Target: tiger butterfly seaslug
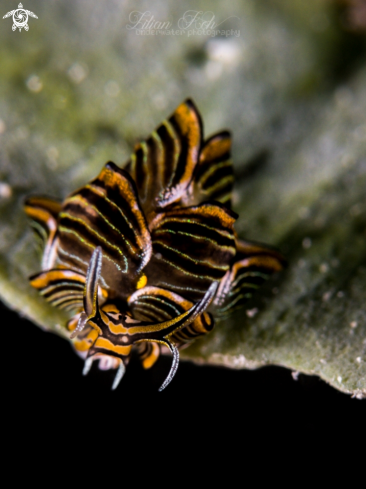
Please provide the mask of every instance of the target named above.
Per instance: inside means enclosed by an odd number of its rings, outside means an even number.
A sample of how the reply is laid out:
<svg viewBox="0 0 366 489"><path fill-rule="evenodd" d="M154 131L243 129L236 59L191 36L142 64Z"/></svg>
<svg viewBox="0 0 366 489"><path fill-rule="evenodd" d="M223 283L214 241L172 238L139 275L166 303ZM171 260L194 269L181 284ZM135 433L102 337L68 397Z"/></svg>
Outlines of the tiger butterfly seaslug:
<svg viewBox="0 0 366 489"><path fill-rule="evenodd" d="M75 349L85 360L84 374L88 372L94 360L99 360L100 369L117 369L113 389L117 386L123 375L133 347L137 350L144 368L149 369L157 360L163 345L174 354L171 369L160 390L169 384L177 370L179 359L178 348L211 331L214 324L212 314L222 317L243 304L269 275L282 269L283 259L279 253L264 246L237 239L233 226L237 216L230 208L233 175L230 157L231 141L230 132L222 131L204 141L201 118L192 100L186 100L147 139L136 146L130 160L123 169L109 161L96 178L66 198L62 204L43 197L29 197L24 207L36 231L44 240L42 271L29 279L31 283L52 305L75 312L67 324Z"/></svg>

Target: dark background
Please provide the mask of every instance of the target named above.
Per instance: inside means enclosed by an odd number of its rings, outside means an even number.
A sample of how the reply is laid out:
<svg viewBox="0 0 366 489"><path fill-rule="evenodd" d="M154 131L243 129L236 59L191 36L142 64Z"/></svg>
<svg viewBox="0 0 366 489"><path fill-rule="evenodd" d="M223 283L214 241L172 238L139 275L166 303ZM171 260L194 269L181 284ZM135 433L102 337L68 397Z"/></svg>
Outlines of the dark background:
<svg viewBox="0 0 366 489"><path fill-rule="evenodd" d="M300 374L297 381L293 379L290 370L278 367L267 367L252 371L199 366L181 361L175 378L165 391L159 394L158 389L168 373L171 359L163 356L152 370L144 371L136 357L132 359L124 377L116 391L111 391L114 371L99 371L96 364L87 377L82 376L83 362L74 352L68 342L51 333L44 332L34 325L1 305L0 309L3 328L2 370L3 376L3 417L19 429L34 427L38 435L64 427L74 433L80 429L81 437L94 431L93 427L101 425L96 431L119 437L121 428L124 434L146 429L148 438L162 429L168 432L172 429L181 436L194 435L197 439L209 433L215 440L228 441L239 439L245 444L249 438L266 437L273 432L303 440L327 440L327 436L344 434L350 441L353 436L361 437L365 430L366 401L352 398L335 390L316 377Z"/></svg>

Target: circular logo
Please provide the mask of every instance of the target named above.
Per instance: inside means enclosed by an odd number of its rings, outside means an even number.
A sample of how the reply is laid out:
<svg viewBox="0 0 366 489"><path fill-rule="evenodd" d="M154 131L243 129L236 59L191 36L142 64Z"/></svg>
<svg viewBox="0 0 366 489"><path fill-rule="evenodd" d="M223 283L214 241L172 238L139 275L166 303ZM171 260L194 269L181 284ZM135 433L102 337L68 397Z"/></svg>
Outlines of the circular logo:
<svg viewBox="0 0 366 489"><path fill-rule="evenodd" d="M19 28L23 28L27 25L28 19L28 14L26 10L22 9L18 9L14 11L13 16L13 21L15 26Z"/></svg>

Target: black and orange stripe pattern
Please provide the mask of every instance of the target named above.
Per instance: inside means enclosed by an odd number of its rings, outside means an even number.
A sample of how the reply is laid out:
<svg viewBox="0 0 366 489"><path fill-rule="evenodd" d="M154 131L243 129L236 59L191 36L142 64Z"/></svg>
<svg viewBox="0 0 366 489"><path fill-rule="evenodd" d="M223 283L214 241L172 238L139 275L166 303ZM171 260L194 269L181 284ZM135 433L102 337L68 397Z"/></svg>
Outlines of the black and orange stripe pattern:
<svg viewBox="0 0 366 489"><path fill-rule="evenodd" d="M149 221L160 210L184 198L191 181L199 156L202 143L202 123L200 115L192 101L188 100L178 107L175 112L158 127L147 140L138 144L135 149L134 153L125 168L136 183L137 189L143 210Z"/></svg>
<svg viewBox="0 0 366 489"><path fill-rule="evenodd" d="M31 224L37 237L40 241L43 248L42 264L41 265L43 270L51 269L56 259L57 245L57 223L58 215L61 209L61 204L47 197L29 197L25 203L24 210L31 220Z"/></svg>
<svg viewBox="0 0 366 489"><path fill-rule="evenodd" d="M230 315L247 301L252 298L256 291L274 272L278 272L282 270L284 264L284 260L281 254L277 251L261 244L251 242L243 241L236 239L236 259L221 282L214 301L216 316L221 317L225 317Z"/></svg>
<svg viewBox="0 0 366 489"><path fill-rule="evenodd" d="M58 217L59 253L60 263L64 266L80 270L85 273L93 251L97 246L101 246L103 257L103 267L102 276L104 285L113 295L114 291L119 289L123 290L125 298L134 290L135 284L140 278L140 272L150 260L152 248L150 234L145 216L140 206L135 183L127 172L110 162L106 164L97 178L68 197L63 204Z"/></svg>
<svg viewBox="0 0 366 489"><path fill-rule="evenodd" d="M153 220L151 232L154 254L146 271L148 282L164 287L168 286L166 279L169 275L169 288L178 293L184 291L184 295L189 299L198 300L202 298L210 285L214 282L219 282L228 270L236 252L233 228L236 215L220 204L208 202L195 206L183 208L174 208L159 215ZM165 275L160 274L162 269L166 271Z"/></svg>
<svg viewBox="0 0 366 489"><path fill-rule="evenodd" d="M231 134L227 131L223 131L218 133L206 140L201 150L198 164L196 166L193 178L188 193L190 197L189 204L199 203L205 200L216 200L230 207L231 195L233 186L234 178L231 157Z"/></svg>
<svg viewBox="0 0 366 489"><path fill-rule="evenodd" d="M54 306L75 311L67 326L77 352L85 358L85 374L97 359L101 369L117 368L113 389L117 386L123 375L133 348L137 350L145 369L152 367L159 357L162 346L169 349L173 356L172 367L161 389L167 386L175 374L179 360L179 348L212 330L215 316L225 316L242 305L271 274L282 269L284 260L278 252L265 246L238 240L233 227L237 216L230 208L233 179L230 132L223 131L204 141L201 117L192 101L187 100L144 141L138 144L124 170L111 162L107 163L96 179L73 193L61 204L47 198L33 197L27 200L25 210L31 219L36 233L42 240L44 248L41 272L31 277L31 284Z"/></svg>
<svg viewBox="0 0 366 489"><path fill-rule="evenodd" d="M53 305L62 309L70 310L82 307L83 303L83 295L85 284L85 276L72 270L62 269L51 269L32 276L30 278L30 282L33 287L39 290L40 294L49 302Z"/></svg>

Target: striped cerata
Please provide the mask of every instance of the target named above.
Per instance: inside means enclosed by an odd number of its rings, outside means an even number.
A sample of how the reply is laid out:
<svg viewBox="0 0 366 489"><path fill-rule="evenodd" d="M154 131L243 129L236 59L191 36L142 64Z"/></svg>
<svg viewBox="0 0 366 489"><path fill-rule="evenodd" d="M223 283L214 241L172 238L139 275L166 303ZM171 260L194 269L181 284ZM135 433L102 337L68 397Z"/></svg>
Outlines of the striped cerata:
<svg viewBox="0 0 366 489"><path fill-rule="evenodd" d="M147 139L136 146L130 160L123 169L111 162L107 163L97 177L59 203L45 197L31 197L26 201L25 210L32 221L35 231L44 241L42 271L29 279L31 283L47 301L74 314L67 324L75 349L85 360L84 374L88 372L93 362L98 359L100 369L117 369L113 389L120 382L134 347L139 354L144 368L149 369L158 359L161 348L167 347L174 356L171 369L160 390L169 384L177 370L179 359L178 349L212 330L214 324L213 316L224 316L243 304L269 275L282 269L283 260L280 254L267 247L238 239L233 227L237 216L229 207L234 175L230 158L231 140L230 133L224 130L203 141L202 120L192 100L186 100Z"/></svg>

